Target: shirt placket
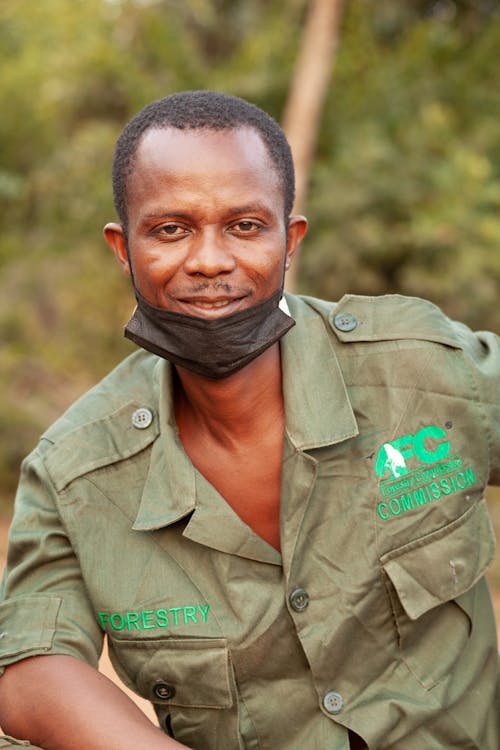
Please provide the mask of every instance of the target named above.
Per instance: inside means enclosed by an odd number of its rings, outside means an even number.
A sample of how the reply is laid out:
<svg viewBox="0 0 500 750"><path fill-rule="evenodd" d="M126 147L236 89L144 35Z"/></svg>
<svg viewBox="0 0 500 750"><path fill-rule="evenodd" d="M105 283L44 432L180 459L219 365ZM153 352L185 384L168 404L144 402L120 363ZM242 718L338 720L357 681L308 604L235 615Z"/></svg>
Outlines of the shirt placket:
<svg viewBox="0 0 500 750"><path fill-rule="evenodd" d="M288 440L285 449L282 485L282 554L286 605L297 640L309 664L310 670L310 681L314 686L317 697L317 730L324 732L325 717L339 721L331 721L327 734L329 747L339 750L350 748L347 730L340 722L344 703L343 695L334 685L321 679L322 668L317 662L317 654L309 648L311 628L318 633L323 624L314 620L320 606L321 593L320 586L321 570L315 575L310 563L304 556L304 535L307 535L305 519L314 496L315 485L318 471L318 462L310 454L295 449Z"/></svg>

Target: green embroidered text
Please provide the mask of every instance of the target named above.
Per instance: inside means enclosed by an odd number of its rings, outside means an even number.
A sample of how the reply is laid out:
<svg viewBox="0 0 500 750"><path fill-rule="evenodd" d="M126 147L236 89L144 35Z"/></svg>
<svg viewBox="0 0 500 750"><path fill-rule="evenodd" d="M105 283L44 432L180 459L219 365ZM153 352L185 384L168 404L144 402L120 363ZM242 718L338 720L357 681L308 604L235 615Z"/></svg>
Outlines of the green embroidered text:
<svg viewBox="0 0 500 750"><path fill-rule="evenodd" d="M438 481L434 481L416 488L411 491L399 494L383 502L379 502L377 508L378 514L382 520L387 520L391 518L416 509L426 504L439 500L442 496L446 496L458 492L475 483L475 477L472 467L467 467L464 471L460 471L441 478Z"/></svg>
<svg viewBox="0 0 500 750"><path fill-rule="evenodd" d="M145 630L195 624L206 623L209 611L209 604L202 605L198 604L167 608L160 608L152 610L113 612L99 611L98 616L102 630L106 630L108 627L114 631L120 631Z"/></svg>

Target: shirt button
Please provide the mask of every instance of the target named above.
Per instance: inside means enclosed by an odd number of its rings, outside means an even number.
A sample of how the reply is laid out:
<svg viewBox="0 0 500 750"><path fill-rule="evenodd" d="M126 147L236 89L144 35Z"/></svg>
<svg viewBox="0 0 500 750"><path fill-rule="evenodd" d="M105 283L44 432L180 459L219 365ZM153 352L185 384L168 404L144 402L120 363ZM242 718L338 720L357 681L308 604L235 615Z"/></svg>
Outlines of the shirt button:
<svg viewBox="0 0 500 750"><path fill-rule="evenodd" d="M335 715L341 712L343 708L344 702L342 696L338 692L334 691L330 691L325 694L323 701L323 705L327 712L333 715Z"/></svg>
<svg viewBox="0 0 500 750"><path fill-rule="evenodd" d="M306 609L309 603L309 595L303 588L298 588L291 592L289 598L290 606L294 611L298 612L302 611Z"/></svg>
<svg viewBox="0 0 500 750"><path fill-rule="evenodd" d="M133 413L131 419L132 425L138 429L145 429L149 427L153 419L153 415L150 409L146 408L137 408Z"/></svg>
<svg viewBox="0 0 500 750"><path fill-rule="evenodd" d="M356 317L349 313L340 313L335 316L334 320L334 324L337 329L344 332L348 332L354 330L357 326L358 322Z"/></svg>
<svg viewBox="0 0 500 750"><path fill-rule="evenodd" d="M167 700L174 697L176 691L174 686L164 682L159 682L154 685L153 689L153 693L155 697L161 700Z"/></svg>

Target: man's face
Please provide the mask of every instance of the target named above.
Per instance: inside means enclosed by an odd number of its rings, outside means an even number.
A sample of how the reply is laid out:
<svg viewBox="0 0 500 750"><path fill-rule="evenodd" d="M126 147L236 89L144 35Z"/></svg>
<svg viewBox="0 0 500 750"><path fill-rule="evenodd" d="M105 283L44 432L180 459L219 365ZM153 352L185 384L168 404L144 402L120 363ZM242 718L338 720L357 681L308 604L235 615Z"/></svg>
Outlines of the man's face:
<svg viewBox="0 0 500 750"><path fill-rule="evenodd" d="M169 129L148 130L139 146L133 171L128 180L128 244L135 284L144 298L154 305L168 310L209 318L230 314L266 299L281 286L286 254L287 265L305 231L305 220L294 216L289 225L288 246L284 215L283 188L259 134L250 128L218 131ZM128 268L124 237L119 225L105 227L106 238L127 272Z"/></svg>

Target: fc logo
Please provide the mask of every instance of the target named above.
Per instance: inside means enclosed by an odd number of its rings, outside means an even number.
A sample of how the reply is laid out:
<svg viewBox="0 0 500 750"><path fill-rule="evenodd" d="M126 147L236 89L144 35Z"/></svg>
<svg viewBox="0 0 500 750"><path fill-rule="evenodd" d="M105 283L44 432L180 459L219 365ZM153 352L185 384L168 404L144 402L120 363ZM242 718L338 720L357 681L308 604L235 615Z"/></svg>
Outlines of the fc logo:
<svg viewBox="0 0 500 750"><path fill-rule="evenodd" d="M415 457L420 464L426 464L435 463L447 457L450 452L450 442L446 439L447 434L444 429L436 425L430 425L420 429L415 435L409 434L382 445L378 452L375 465L375 472L378 477L382 477L388 474L393 478L405 477L409 472L406 460Z"/></svg>

